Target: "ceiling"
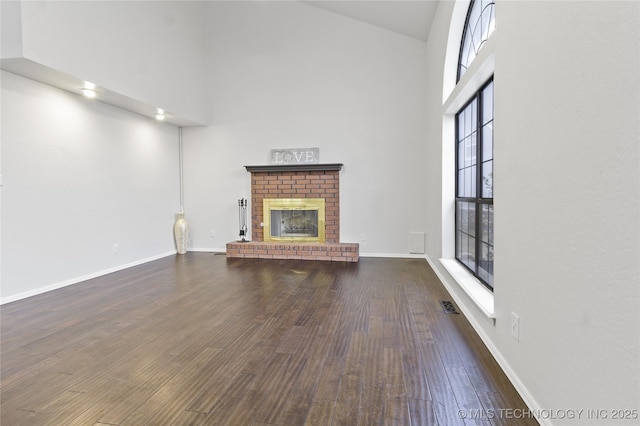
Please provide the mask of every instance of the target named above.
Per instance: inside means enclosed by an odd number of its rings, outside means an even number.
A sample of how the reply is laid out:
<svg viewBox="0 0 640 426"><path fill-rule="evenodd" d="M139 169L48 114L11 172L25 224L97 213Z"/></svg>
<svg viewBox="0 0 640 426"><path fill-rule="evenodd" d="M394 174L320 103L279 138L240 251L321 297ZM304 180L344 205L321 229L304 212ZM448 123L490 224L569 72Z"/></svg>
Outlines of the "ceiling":
<svg viewBox="0 0 640 426"><path fill-rule="evenodd" d="M438 6L438 0L304 0L303 2L356 20L374 25L419 40L426 41Z"/></svg>
<svg viewBox="0 0 640 426"><path fill-rule="evenodd" d="M419 40L426 41L438 4L439 0L299 0L305 3L337 14ZM0 59L0 68L74 93L78 93L78 88L83 86L83 80L60 72L25 58ZM156 113L156 107L145 103L102 88L100 95L100 101L126 109L148 117L154 117ZM166 122L178 126L196 126L201 124L168 113Z"/></svg>

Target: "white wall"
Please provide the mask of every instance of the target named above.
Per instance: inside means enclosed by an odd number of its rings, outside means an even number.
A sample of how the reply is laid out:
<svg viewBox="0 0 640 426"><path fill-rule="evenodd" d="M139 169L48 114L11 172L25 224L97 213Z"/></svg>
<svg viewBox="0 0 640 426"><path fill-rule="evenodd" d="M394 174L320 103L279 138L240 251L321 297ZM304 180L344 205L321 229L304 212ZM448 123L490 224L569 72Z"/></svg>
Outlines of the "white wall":
<svg viewBox="0 0 640 426"><path fill-rule="evenodd" d="M22 28L21 3L17 1L2 1L0 4L0 28L1 32L0 43L0 57L5 58L22 56Z"/></svg>
<svg viewBox="0 0 640 426"><path fill-rule="evenodd" d="M238 238L238 198L250 196L250 177L243 165L269 164L271 148L319 147L321 163L344 163L341 179L341 241L361 243L361 253L409 254L409 232L425 230L426 143L426 60L425 43L297 2L212 2L207 5L208 76L210 127L185 130L185 202L192 229L193 247L201 249L224 248L226 243Z"/></svg>
<svg viewBox="0 0 640 426"><path fill-rule="evenodd" d="M3 14L17 15L15 19L21 20L21 41L13 30L9 36L12 45L22 42L22 57L78 78L86 80L124 96L162 108L171 113L198 122L205 122L205 104L204 2L191 1L23 1L20 8L3 6ZM2 54L15 54L16 48Z"/></svg>
<svg viewBox="0 0 640 426"><path fill-rule="evenodd" d="M456 299L534 408L551 410L572 409L608 410L608 420L587 419L586 414L573 420L543 419L543 424L634 424L638 421L613 420L612 409L637 409L640 398L640 274L639 77L640 5L636 2L496 2L495 62L495 238L496 244L495 299L496 323L492 326L452 280L447 279ZM428 107L429 127L428 167L430 180L441 185L429 186L428 204L429 232L442 235L442 164L442 104L439 97L433 96ZM442 2L429 41L429 93L442 91L444 59L453 3ZM449 278L437 259L443 255L442 242L432 238L428 247L430 260L443 276ZM521 317L519 343L510 336L509 318L512 311Z"/></svg>
<svg viewBox="0 0 640 426"><path fill-rule="evenodd" d="M174 214L179 207L178 150L178 129L152 120L2 71L2 114L1 118L2 164L2 251L1 298L5 302L73 282L77 279L174 252L172 229ZM113 252L113 244L119 244L118 254Z"/></svg>

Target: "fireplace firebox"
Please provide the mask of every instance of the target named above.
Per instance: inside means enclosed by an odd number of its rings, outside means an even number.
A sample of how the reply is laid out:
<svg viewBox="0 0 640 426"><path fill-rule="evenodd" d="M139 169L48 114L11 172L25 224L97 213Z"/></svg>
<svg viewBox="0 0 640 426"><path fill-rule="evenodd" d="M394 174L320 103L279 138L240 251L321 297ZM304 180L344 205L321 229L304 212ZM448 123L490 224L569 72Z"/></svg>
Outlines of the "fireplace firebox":
<svg viewBox="0 0 640 426"><path fill-rule="evenodd" d="M265 198L263 201L264 241L279 242L325 242L325 200L321 198L281 198L273 199Z"/></svg>

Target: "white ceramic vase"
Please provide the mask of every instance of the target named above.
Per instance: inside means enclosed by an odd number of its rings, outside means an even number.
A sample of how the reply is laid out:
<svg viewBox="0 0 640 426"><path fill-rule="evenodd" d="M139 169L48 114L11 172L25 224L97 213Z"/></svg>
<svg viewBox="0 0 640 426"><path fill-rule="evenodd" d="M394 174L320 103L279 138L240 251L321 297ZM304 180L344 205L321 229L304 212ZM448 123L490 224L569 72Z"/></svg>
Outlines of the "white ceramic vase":
<svg viewBox="0 0 640 426"><path fill-rule="evenodd" d="M184 216L184 213L176 213L176 220L174 224L174 236L178 255L179 254L185 254L187 251L188 233L189 231L188 224Z"/></svg>

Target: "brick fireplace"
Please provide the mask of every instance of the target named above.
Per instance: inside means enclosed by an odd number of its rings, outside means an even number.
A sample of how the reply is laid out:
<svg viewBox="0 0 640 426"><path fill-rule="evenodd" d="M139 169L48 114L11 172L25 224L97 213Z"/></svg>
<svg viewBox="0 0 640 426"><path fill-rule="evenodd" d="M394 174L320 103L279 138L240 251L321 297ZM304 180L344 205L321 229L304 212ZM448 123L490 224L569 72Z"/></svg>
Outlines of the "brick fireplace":
<svg viewBox="0 0 640 426"><path fill-rule="evenodd" d="M322 260L357 262L359 257L359 245L355 243L340 243L340 206L339 173L343 164L293 164L293 165L244 166L251 175L251 242L232 242L227 244L227 257L286 259ZM263 199L298 199L300 198L324 199L325 218L324 225L325 242L318 243L298 242L265 242L264 234Z"/></svg>

